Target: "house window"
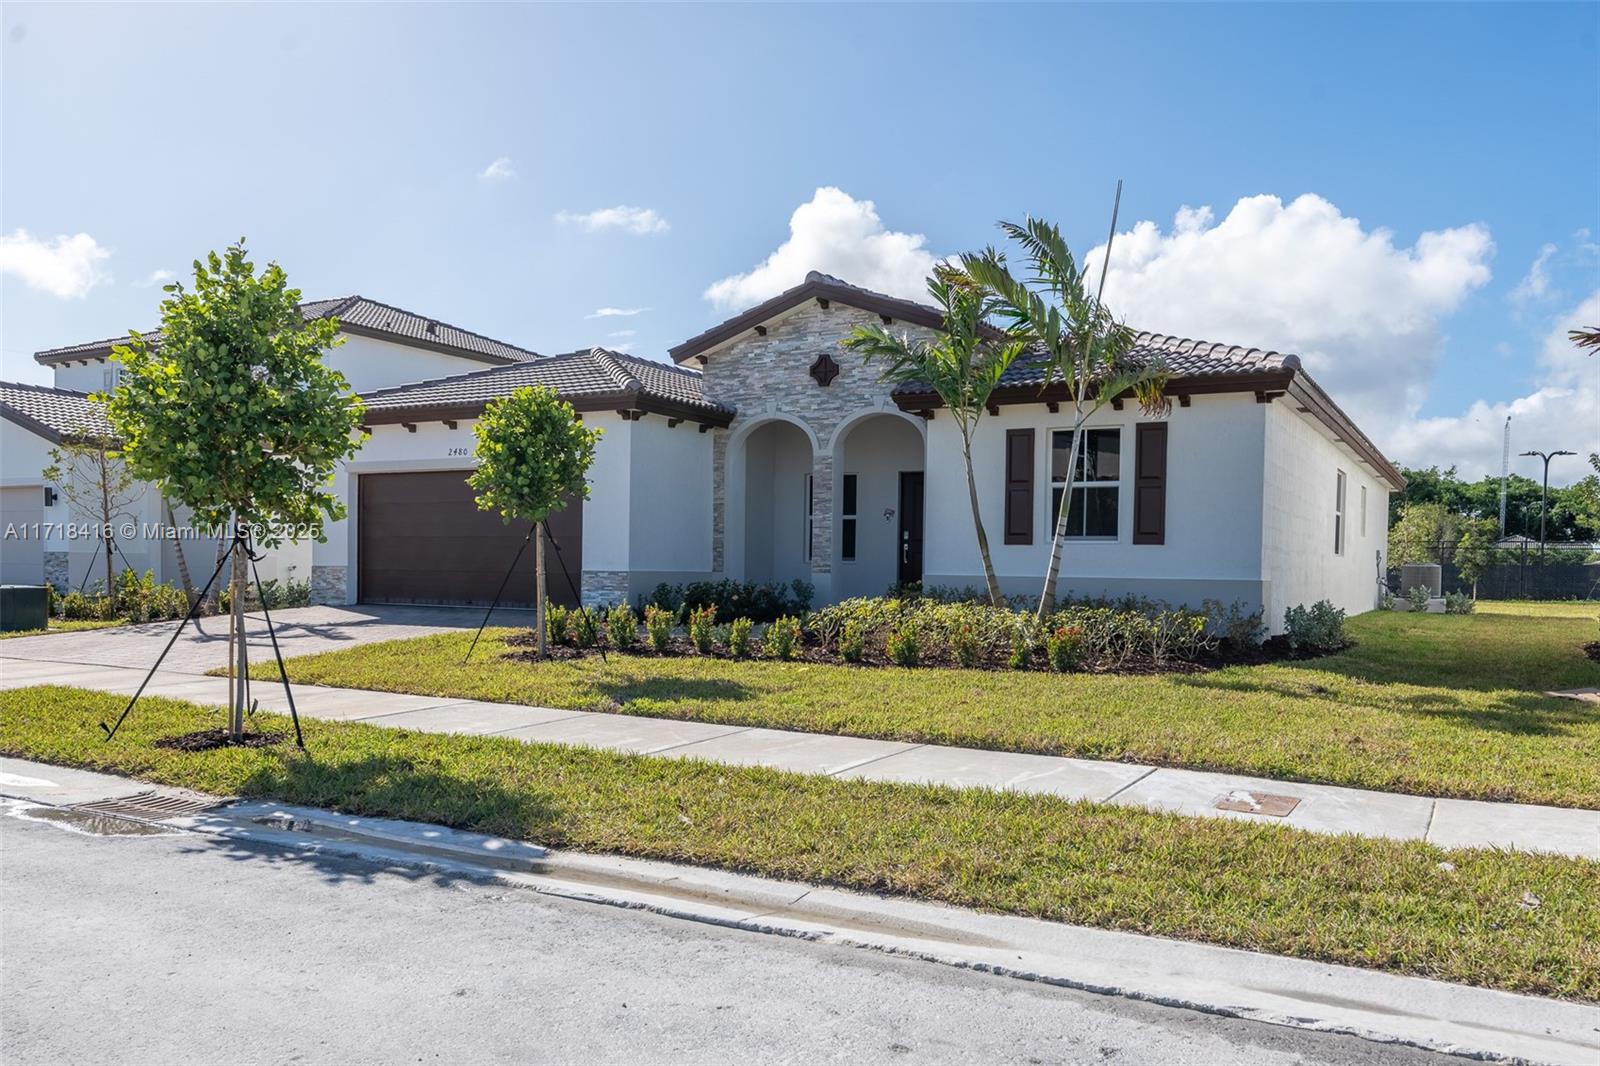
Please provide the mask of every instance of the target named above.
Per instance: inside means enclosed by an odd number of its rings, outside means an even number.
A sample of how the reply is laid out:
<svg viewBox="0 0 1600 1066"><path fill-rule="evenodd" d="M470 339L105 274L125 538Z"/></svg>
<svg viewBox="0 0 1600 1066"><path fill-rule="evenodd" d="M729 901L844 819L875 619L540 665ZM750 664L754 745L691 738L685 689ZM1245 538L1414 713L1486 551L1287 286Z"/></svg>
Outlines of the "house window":
<svg viewBox="0 0 1600 1066"><path fill-rule="evenodd" d="M1367 534L1367 487L1364 485L1360 487L1359 501L1360 505L1359 514L1359 531L1362 538L1365 538Z"/></svg>
<svg viewBox="0 0 1600 1066"><path fill-rule="evenodd" d="M805 478L805 498L803 540L803 558L809 562L813 559L812 544L812 538L814 527L814 505L815 501L814 482L814 475L807 474Z"/></svg>
<svg viewBox="0 0 1600 1066"><path fill-rule="evenodd" d="M1346 473L1340 469L1336 474L1336 487L1334 537L1334 550L1336 555L1344 555L1345 537L1346 499Z"/></svg>
<svg viewBox="0 0 1600 1066"><path fill-rule="evenodd" d="M1120 488L1120 429L1091 429L1083 432L1078 460L1072 473L1071 486L1072 495L1068 519L1067 536L1079 538L1115 539L1118 534L1118 515ZM1072 447L1072 431L1055 431L1052 435L1051 464L1052 493L1051 530L1059 516L1062 496L1067 487L1068 465Z"/></svg>
<svg viewBox="0 0 1600 1066"><path fill-rule="evenodd" d="M843 476L841 506L841 558L846 561L852 561L856 559L857 543L857 475L848 473Z"/></svg>
<svg viewBox="0 0 1600 1066"><path fill-rule="evenodd" d="M106 390L112 390L116 388L120 380L120 367L109 367L103 370L102 379L102 387Z"/></svg>

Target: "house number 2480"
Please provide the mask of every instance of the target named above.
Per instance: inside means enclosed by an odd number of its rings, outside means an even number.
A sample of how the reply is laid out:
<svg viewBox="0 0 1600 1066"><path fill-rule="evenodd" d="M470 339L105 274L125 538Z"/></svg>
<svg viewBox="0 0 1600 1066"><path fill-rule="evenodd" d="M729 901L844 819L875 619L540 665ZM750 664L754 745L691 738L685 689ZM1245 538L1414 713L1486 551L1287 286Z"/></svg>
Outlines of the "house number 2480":
<svg viewBox="0 0 1600 1066"><path fill-rule="evenodd" d="M464 446L452 447L447 450L447 456L451 457L466 456L470 454L470 449Z"/></svg>

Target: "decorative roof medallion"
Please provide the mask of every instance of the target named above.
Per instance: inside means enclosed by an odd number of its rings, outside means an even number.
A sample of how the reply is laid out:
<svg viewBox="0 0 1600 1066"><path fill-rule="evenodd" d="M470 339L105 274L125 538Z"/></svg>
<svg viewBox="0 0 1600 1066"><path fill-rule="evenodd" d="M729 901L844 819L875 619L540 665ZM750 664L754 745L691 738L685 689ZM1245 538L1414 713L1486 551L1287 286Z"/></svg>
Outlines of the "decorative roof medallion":
<svg viewBox="0 0 1600 1066"><path fill-rule="evenodd" d="M819 386L827 388L840 372L840 368L828 352L822 352L810 367L808 373L815 379Z"/></svg>

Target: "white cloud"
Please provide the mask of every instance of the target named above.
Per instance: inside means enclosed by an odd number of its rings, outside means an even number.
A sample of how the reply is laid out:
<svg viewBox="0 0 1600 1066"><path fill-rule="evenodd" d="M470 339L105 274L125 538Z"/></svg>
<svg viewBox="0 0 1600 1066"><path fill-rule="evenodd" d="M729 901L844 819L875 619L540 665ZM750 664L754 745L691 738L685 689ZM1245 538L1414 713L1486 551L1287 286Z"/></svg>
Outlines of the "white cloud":
<svg viewBox="0 0 1600 1066"><path fill-rule="evenodd" d="M33 237L20 227L13 235L0 235L0 274L16 276L31 288L62 298L82 298L98 284L109 279L102 266L112 253L100 245L89 234L59 235L49 241Z"/></svg>
<svg viewBox="0 0 1600 1066"><path fill-rule="evenodd" d="M1551 258L1558 250L1554 243L1545 243L1531 265L1529 271L1508 296L1514 304L1523 305L1533 301L1541 300L1551 294L1551 284L1547 266Z"/></svg>
<svg viewBox="0 0 1600 1066"><path fill-rule="evenodd" d="M163 285L176 277L175 273L163 268L154 270L144 279L135 283L135 287L146 288L159 285Z"/></svg>
<svg viewBox="0 0 1600 1066"><path fill-rule="evenodd" d="M630 329L624 329L609 333L608 336L614 338L627 338L635 336L638 330Z"/></svg>
<svg viewBox="0 0 1600 1066"><path fill-rule="evenodd" d="M1494 247L1487 227L1478 224L1422 233L1411 247L1397 246L1390 230L1366 227L1320 196L1303 195L1286 205L1275 196L1241 198L1219 223L1209 207L1180 209L1169 232L1147 220L1116 236L1106 288L1106 303L1132 327L1298 353L1310 372L1381 446L1397 440L1395 429L1418 410L1436 371L1443 345L1440 321L1489 280ZM1084 260L1093 280L1105 253L1103 244Z"/></svg>
<svg viewBox="0 0 1600 1066"><path fill-rule="evenodd" d="M837 276L853 284L895 296L926 300L925 281L937 259L926 247L924 235L886 230L871 200L857 200L836 187L818 187L811 200L797 207L789 221L790 237L751 271L723 278L705 289L704 297L719 308L734 310L754 305L802 282L809 271L816 270Z"/></svg>
<svg viewBox="0 0 1600 1066"><path fill-rule="evenodd" d="M517 176L512 161L509 157L502 156L495 159L478 175L479 179L486 182L495 183L503 182Z"/></svg>
<svg viewBox="0 0 1600 1066"><path fill-rule="evenodd" d="M616 317L632 317L650 311L648 307L627 308L613 307L601 307L584 317L590 319Z"/></svg>
<svg viewBox="0 0 1600 1066"><path fill-rule="evenodd" d="M636 235L648 235L662 233L670 229L670 224L653 209L620 205L582 213L562 211L553 216L556 222L565 225L574 225L587 232L596 232L608 230L619 230Z"/></svg>
<svg viewBox="0 0 1600 1066"><path fill-rule="evenodd" d="M1599 289L1569 311L1553 320L1540 345L1534 391L1508 401L1476 401L1462 415L1417 419L1402 423L1390 436L1396 457L1415 465L1456 465L1461 476L1471 479L1500 472L1503 428L1507 415L1511 417L1512 471L1539 478L1543 467L1518 455L1521 451L1566 449L1580 454L1576 457L1551 463L1551 484L1566 485L1592 471L1584 459L1592 452L1600 452L1600 357L1579 351L1567 335L1571 328L1600 325L1600 293Z"/></svg>

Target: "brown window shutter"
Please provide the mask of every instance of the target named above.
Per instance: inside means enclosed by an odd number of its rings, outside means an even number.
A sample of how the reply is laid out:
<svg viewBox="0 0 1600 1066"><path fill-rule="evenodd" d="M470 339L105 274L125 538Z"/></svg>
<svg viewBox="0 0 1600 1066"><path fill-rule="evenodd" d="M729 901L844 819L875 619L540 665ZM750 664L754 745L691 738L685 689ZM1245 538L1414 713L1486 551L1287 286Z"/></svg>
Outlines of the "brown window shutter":
<svg viewBox="0 0 1600 1066"><path fill-rule="evenodd" d="M1033 543L1034 438L1034 429L1012 429L1006 431L1004 522L1004 544L1027 545Z"/></svg>
<svg viewBox="0 0 1600 1066"><path fill-rule="evenodd" d="M1134 491L1135 498L1133 544L1165 544L1165 496L1167 475L1168 423L1162 422L1137 424L1136 429L1136 449Z"/></svg>

